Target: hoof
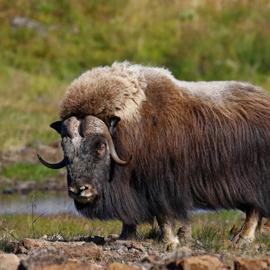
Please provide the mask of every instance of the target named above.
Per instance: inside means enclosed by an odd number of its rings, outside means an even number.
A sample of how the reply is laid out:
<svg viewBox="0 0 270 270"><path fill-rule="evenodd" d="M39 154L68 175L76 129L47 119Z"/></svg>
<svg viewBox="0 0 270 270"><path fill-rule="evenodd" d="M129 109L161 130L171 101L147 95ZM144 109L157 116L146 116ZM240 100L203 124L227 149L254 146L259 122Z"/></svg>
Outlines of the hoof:
<svg viewBox="0 0 270 270"><path fill-rule="evenodd" d="M192 237L192 229L190 225L184 225L180 227L179 226L177 233L178 238L180 239L184 238L185 239L191 239Z"/></svg>
<svg viewBox="0 0 270 270"><path fill-rule="evenodd" d="M121 233L118 238L120 240L136 240L137 238L137 237L136 233L132 233L126 234L125 233L123 234Z"/></svg>
<svg viewBox="0 0 270 270"><path fill-rule="evenodd" d="M107 239L114 241L118 240L119 239L119 235L117 234L111 234L107 236Z"/></svg>
<svg viewBox="0 0 270 270"><path fill-rule="evenodd" d="M190 227L183 226L179 228L177 234L179 241L182 246L189 246L192 242L192 240L191 227Z"/></svg>
<svg viewBox="0 0 270 270"><path fill-rule="evenodd" d="M174 239L172 240L171 240L167 242L165 242L166 246L166 251L172 251L176 249L178 246L179 248L180 242L179 243L178 239Z"/></svg>
<svg viewBox="0 0 270 270"><path fill-rule="evenodd" d="M232 245L237 248L244 248L250 245L254 240L254 239L248 237L244 237L240 234L242 233L239 233L235 235L232 240Z"/></svg>

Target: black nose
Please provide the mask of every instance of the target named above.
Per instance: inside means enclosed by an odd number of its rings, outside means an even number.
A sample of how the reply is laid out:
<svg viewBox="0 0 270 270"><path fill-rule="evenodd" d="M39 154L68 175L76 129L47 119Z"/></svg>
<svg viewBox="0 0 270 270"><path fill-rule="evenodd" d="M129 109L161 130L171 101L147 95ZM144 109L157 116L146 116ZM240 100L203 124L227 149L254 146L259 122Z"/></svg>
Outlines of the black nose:
<svg viewBox="0 0 270 270"><path fill-rule="evenodd" d="M79 187L79 191L81 192L85 190L88 190L90 187L90 185L84 185Z"/></svg>
<svg viewBox="0 0 270 270"><path fill-rule="evenodd" d="M97 192L96 188L89 184L83 184L85 185L77 186L71 186L68 188L69 196L75 200L80 202L84 202L85 203L93 201L97 196Z"/></svg>
<svg viewBox="0 0 270 270"><path fill-rule="evenodd" d="M82 192L91 188L91 186L86 184L87 185L78 186L80 187L72 186L68 188L69 192L75 195L80 195Z"/></svg>

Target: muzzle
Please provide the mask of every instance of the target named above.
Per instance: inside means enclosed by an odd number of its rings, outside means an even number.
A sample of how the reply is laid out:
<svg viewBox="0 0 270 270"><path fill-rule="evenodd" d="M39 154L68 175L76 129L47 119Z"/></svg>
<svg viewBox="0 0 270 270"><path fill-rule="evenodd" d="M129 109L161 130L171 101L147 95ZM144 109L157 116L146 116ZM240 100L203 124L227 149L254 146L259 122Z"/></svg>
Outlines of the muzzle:
<svg viewBox="0 0 270 270"><path fill-rule="evenodd" d="M91 203L95 202L98 198L98 194L97 190L93 186L89 184L84 184L86 185L76 186L70 186L68 189L68 193L71 198L72 198L76 201L82 203Z"/></svg>

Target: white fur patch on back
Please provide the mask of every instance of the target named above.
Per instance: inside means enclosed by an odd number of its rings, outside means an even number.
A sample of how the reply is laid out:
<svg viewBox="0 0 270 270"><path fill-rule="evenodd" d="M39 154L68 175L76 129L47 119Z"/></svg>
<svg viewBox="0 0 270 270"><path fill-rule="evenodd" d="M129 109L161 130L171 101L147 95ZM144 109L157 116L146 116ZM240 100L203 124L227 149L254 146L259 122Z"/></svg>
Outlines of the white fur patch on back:
<svg viewBox="0 0 270 270"><path fill-rule="evenodd" d="M169 70L164 68L158 67L149 67L135 64L137 65L131 65L129 69L136 71L136 74L140 74L140 76L145 78L146 84L150 80L157 82L165 78L169 79L171 81L178 87L180 91L185 91L190 94L201 98L209 100L215 103L222 103L225 99L231 95L233 89L239 87L243 87L252 86L248 83L239 81L200 81L196 82L192 81L184 81L176 79Z"/></svg>
<svg viewBox="0 0 270 270"><path fill-rule="evenodd" d="M232 94L232 90L239 86L243 87L248 86L248 85L249 84L236 81L202 81L194 82L175 80L177 85L192 95L203 98L208 99L216 103L221 103L228 97Z"/></svg>
<svg viewBox="0 0 270 270"><path fill-rule="evenodd" d="M233 94L233 90L241 88L246 88L250 87L254 88L255 87L246 82L238 81L195 81L197 82L191 81L185 81L176 79L168 69L157 67L150 67L139 65L132 65L132 68L140 72L145 77L146 83L150 80L157 82L161 80L165 77L174 83L178 87L180 91L184 91L189 94L212 102L216 104L223 104L224 101Z"/></svg>

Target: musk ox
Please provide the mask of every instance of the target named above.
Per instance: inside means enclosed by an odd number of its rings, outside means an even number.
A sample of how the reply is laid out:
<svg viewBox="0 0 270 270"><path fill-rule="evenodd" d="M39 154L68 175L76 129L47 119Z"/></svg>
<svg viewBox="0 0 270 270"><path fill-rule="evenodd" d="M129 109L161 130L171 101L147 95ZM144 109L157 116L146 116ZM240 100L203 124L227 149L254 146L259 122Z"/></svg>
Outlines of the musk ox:
<svg viewBox="0 0 270 270"><path fill-rule="evenodd" d="M135 232L137 224L152 221L155 216L165 240L170 244L176 245L178 241L173 232L171 223L176 219L185 219L191 209L238 209L246 213L246 219L240 231L235 237L235 242L252 241L255 236L255 231L262 217L270 217L270 98L265 91L248 83L232 81L194 82L176 80L167 69L125 63L115 63L110 67L98 67L86 72L72 82L63 99L60 112L61 120L50 125L61 134L64 157L62 161L56 164L51 164L39 157L43 164L52 168L67 167L68 191L80 213L89 218L108 219L120 219L123 223L122 238Z"/></svg>

